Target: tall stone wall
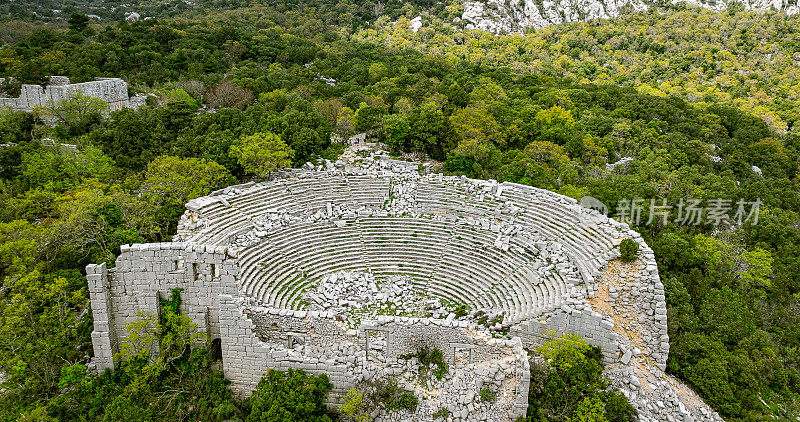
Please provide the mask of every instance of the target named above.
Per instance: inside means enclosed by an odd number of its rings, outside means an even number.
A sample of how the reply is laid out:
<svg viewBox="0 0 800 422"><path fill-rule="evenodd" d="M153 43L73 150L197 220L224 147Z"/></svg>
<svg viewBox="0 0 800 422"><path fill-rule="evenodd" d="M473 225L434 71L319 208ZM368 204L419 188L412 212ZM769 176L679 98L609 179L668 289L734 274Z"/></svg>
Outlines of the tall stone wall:
<svg viewBox="0 0 800 422"><path fill-rule="evenodd" d="M22 84L20 96L16 98L0 98L0 107L9 107L16 110L29 111L38 106L47 106L69 99L77 93L100 99L107 103L111 111L134 106L129 97L127 83L120 78L104 78L84 83L70 84L68 78L62 77L52 77L50 83L45 87L38 85Z"/></svg>
<svg viewBox="0 0 800 422"><path fill-rule="evenodd" d="M182 288L182 311L213 339L220 337L219 305L217 297L221 294L232 294L236 292L235 282L238 271L237 261L227 249L179 243L124 245L114 268L107 269L104 264L87 266L87 278L95 323L92 335L96 364L100 369L113 368L113 354L119 351L119 342L127 336L127 326L140 318L140 314L157 314L159 310L158 295L167 298L173 289Z"/></svg>
<svg viewBox="0 0 800 422"><path fill-rule="evenodd" d="M124 245L113 269L103 264L87 266L87 278L95 324L92 338L97 369L113 368L115 354L126 337L128 325L146 315L158 315L159 309L158 296L167 297L174 288L182 289L182 311L212 339L219 339L224 373L237 393L246 395L252 392L268 369L302 369L311 374L327 374L335 387L328 401L337 405L349 389L361 383L390 378L410 370L404 355L413 354L423 347L441 349L454 374L438 388L448 392L443 399L422 407L410 418L427 417L445 404L459 412L467 412L468 404L456 401L470 391L474 394L484 382L495 382L501 399L492 404L484 404L480 410L490 420L512 420L526 411L530 370L521 339L493 339L484 331L463 321L383 316L350 328L332 312L300 311L262 307L237 292L239 266L235 255L226 248L180 243ZM493 374L486 380L475 371Z"/></svg>
<svg viewBox="0 0 800 422"><path fill-rule="evenodd" d="M110 278L105 263L97 265L94 264L87 266L87 280L93 314L94 329L91 334L94 354L94 361L99 370L103 370L114 367L113 356L114 351L118 349L118 343L111 304Z"/></svg>

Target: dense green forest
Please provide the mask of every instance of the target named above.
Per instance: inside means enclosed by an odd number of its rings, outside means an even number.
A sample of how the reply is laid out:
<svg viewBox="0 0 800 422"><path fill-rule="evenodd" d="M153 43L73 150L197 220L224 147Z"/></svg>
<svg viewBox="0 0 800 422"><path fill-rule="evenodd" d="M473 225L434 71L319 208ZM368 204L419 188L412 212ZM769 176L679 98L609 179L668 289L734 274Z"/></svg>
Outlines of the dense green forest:
<svg viewBox="0 0 800 422"><path fill-rule="evenodd" d="M557 26L521 35L497 37L476 31L462 31L447 23L458 8L421 2L396 4L374 21L374 5L342 2L331 8L286 3L127 23L96 23L78 17L58 25L6 21L8 43L0 49L0 75L22 82L43 82L48 75L66 75L79 82L106 75L126 78L134 92L151 94L146 107L108 113L102 104L85 97L30 113L2 111L0 119L0 213L0 372L0 419L11 420L175 420L263 419L273 390L292 382L313 386L310 402L318 403L328 380L297 374L271 374L250 402L235 401L203 347L184 354L180 343L155 363L131 350L120 369L97 378L86 374L92 326L82 268L90 262L112 262L122 243L169 240L187 200L261 174L243 155L252 142L264 142L280 163L299 165L319 157L334 158L340 149L330 139L366 132L386 143L395 153L418 153L440 162L447 172L535 185L578 198L589 194L612 206L625 198L664 199L674 206L683 198L762 201L758 223L687 224L647 224L647 206L639 228L656 254L667 295L671 352L667 370L689 384L729 421L796 417L800 388L800 191L798 184L800 85L796 65L800 34L798 19L776 14L674 10L642 13L608 21ZM141 342L180 331L179 341L200 344L186 320L174 313L142 326ZM540 420L553 391L537 391L529 419ZM562 386L570 376L552 368L539 376ZM427 25L415 34L408 29L408 18L423 14ZM336 417L312 405L300 419ZM627 420L607 413L621 404L606 396L607 420ZM631 164L609 171L605 164L633 156ZM603 389L596 371L589 376Z"/></svg>

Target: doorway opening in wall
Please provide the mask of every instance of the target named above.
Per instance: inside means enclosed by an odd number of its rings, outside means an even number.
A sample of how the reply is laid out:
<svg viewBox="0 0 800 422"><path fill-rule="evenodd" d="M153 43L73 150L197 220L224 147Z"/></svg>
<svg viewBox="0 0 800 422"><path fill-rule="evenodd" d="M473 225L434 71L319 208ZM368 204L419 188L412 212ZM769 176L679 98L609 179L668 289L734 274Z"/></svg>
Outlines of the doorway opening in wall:
<svg viewBox="0 0 800 422"><path fill-rule="evenodd" d="M222 357L221 342L221 338L216 338L211 341L209 348L209 357L211 361L216 362L221 361Z"/></svg>

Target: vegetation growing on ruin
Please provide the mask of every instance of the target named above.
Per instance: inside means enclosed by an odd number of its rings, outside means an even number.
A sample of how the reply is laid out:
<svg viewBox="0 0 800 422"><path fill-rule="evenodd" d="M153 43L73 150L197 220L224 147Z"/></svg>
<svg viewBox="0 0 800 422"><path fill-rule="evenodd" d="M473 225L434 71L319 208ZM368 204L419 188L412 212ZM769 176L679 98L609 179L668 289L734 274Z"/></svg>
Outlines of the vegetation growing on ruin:
<svg viewBox="0 0 800 422"><path fill-rule="evenodd" d="M479 394L480 402L488 403L492 402L496 399L497 395L497 393L491 389L487 387L484 387L480 389Z"/></svg>
<svg viewBox="0 0 800 422"><path fill-rule="evenodd" d="M430 349L426 347L422 347L414 353L399 356L400 359L409 360L407 359L416 358L420 369L420 376L426 378L432 373L439 381L447 374L449 368L447 364L444 360L444 354L440 349L436 348Z"/></svg>
<svg viewBox="0 0 800 422"><path fill-rule="evenodd" d="M58 109L0 113L0 143L15 144L0 147L0 324L1 418L102 419L105 398L89 404L85 397L123 396L117 403L143 415L171 415L180 404L157 401L161 389L186 391L209 408L229 408L222 383L205 365L201 349L155 376L146 364L105 375L85 390L82 366L89 362L91 321L82 269L88 262L113 262L121 244L170 239L186 201L250 176L230 149L239 139L263 132L272 132L294 151L295 166L320 155L332 159L341 148L330 146L331 134L346 137L366 130L398 152L424 152L453 173L530 184L578 198L588 193L616 210L619 201L636 197L677 203L680 198L763 201L759 224L687 225L676 223L677 213L648 225L648 209L637 228L654 251L667 295L671 352L667 369L694 387L714 408L733 421L796 415L800 388L800 234L797 229L800 209L797 73L798 17L744 12L720 13L693 10L651 11L613 20L556 26L524 35L497 36L449 27L450 12L442 8L424 9L428 2L387 3L386 16L374 20L371 1L314 10L312 2L277 2L233 13L222 12L127 23L108 22L53 26L16 22L4 23L0 76L41 83L47 75L64 74L79 82L98 76L120 76L131 82L133 91L154 93L144 108L107 113L79 100ZM408 18L422 13L427 26L415 34L408 30ZM605 165L627 155L635 159L624 169L607 171ZM42 124L45 116L62 116L53 128ZM188 379L215 379L204 386L183 383ZM144 393L134 396L124 391L146 383ZM77 151L57 143L77 144ZM54 137L55 145L39 141Z"/></svg>
<svg viewBox="0 0 800 422"><path fill-rule="evenodd" d="M307 421L314 422L328 422L332 420L325 402L326 394L334 387L325 374L317 376L307 374L301 370L288 369L284 372L271 369L260 382L248 401L250 412L245 421L250 422L265 422L270 421L293 422Z"/></svg>
<svg viewBox="0 0 800 422"><path fill-rule="evenodd" d="M551 338L536 350L545 359L544 363L532 366L527 421L590 421L631 422L635 420L635 412L623 394L618 390L609 388L608 380L602 374L602 356L599 348L590 346L577 335L567 335Z"/></svg>
<svg viewBox="0 0 800 422"><path fill-rule="evenodd" d="M363 383L356 388L350 390L346 396L343 405L339 407L339 411L345 416L355 421L370 420L370 414L377 409L385 409L392 411L415 412L420 400L410 391L403 388L394 380L380 379Z"/></svg>
<svg viewBox="0 0 800 422"><path fill-rule="evenodd" d="M117 357L118 367L115 371L107 371L98 377L88 372L86 366L80 363L63 366L57 379L58 395L39 402L23 413L23 419L48 421L81 419L93 420L169 421L180 420L218 420L241 417L246 408L233 398L222 372L212 369L212 360L206 347L206 338L188 318L179 312L180 296L174 291L170 299L163 299L160 315L144 315L129 327L130 337L125 340Z"/></svg>
<svg viewBox="0 0 800 422"><path fill-rule="evenodd" d="M619 247L622 261L629 262L636 260L639 247L638 243L631 239L627 238L620 243Z"/></svg>
<svg viewBox="0 0 800 422"><path fill-rule="evenodd" d="M448 409L443 407L439 409L431 415L435 419L446 419L450 417L451 413Z"/></svg>

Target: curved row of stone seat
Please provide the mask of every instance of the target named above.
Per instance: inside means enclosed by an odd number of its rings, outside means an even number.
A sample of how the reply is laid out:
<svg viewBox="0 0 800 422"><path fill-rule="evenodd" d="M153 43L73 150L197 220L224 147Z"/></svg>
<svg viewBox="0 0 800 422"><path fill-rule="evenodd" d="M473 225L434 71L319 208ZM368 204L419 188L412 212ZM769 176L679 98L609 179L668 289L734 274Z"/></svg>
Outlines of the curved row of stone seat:
<svg viewBox="0 0 800 422"><path fill-rule="evenodd" d="M533 188L517 186L513 189L506 189L503 193L503 199L523 210L517 218L518 221L529 226L547 237L558 240L568 251L573 257L573 261L580 269L585 281L591 281L599 272L613 248L613 237L605 231L591 224L586 224L579 220L575 206L571 204L565 204L561 197L553 193L542 194Z"/></svg>
<svg viewBox="0 0 800 422"><path fill-rule="evenodd" d="M257 217L271 210L278 210L291 213L310 212L326 208L328 203L338 204L347 203L353 206L367 205L373 207L382 206L388 196L388 180L382 179L356 178L351 182L349 178L338 176L333 179L313 178L308 179L294 178L258 185L228 199L229 206L217 201L204 208L201 213L209 223L204 229L202 234L197 236L196 241L213 244L227 241L231 233L249 225L249 219Z"/></svg>
<svg viewBox="0 0 800 422"><path fill-rule="evenodd" d="M537 214L529 220L538 220L534 227L541 228L553 238L563 238L571 243L579 245L586 245L591 249L591 245L598 239L602 244L599 250L608 249L613 247L610 241L604 241L605 232L591 232L591 226L586 227L591 236L586 235L580 231L583 226L573 219L569 220L562 217L574 214L574 210L564 206L559 200L559 196L550 192L545 195L536 195L534 191L529 194L523 190L522 195L527 196L524 201L509 195L508 190L504 196L506 200L513 203L522 209ZM431 204L436 208L453 210L452 203L463 202L459 207L471 207L475 209L483 209L482 203L469 200L470 196L463 190L459 191L456 187L429 182L419 184L417 196L417 200ZM593 250L588 254L581 248L575 248L583 261L598 250ZM427 198L422 194L427 192L429 197L435 191L435 198ZM547 198L549 194L549 200L542 201L542 197ZM489 202L496 204L498 203L490 199ZM524 212L522 222L526 220Z"/></svg>
<svg viewBox="0 0 800 422"><path fill-rule="evenodd" d="M231 205L242 213L237 216L236 212L218 204L215 211L209 218L213 225L205 230L218 239L225 238L231 231L235 231L241 224L245 224L241 215L256 216L266 209L284 209L290 211L322 208L346 183L344 177L338 177L336 181L327 183L319 178L301 179L290 179L275 186L261 186L249 192L230 199ZM577 225L573 222L563 221L556 211L538 218L535 214L540 208L530 206L532 202L538 201L540 197L532 196L530 199L521 201L508 198L516 204L526 210L522 217L523 221L539 221L535 226L556 239L561 237L569 244L578 245L574 250L581 262L585 262L591 256L596 257L597 248L592 248L591 244L594 238L602 238L603 233L593 233L592 237L578 233L573 236L571 232ZM442 202L438 209L452 212L461 212L465 214L480 214L491 209L468 200L469 195L462 189L447 184L419 183L431 191L438 192L439 197L434 199L431 203ZM388 183L378 182L380 192L374 195L376 204L382 198L381 194ZM320 200L316 200L317 195L303 194L311 191L329 192ZM424 202L425 195L418 191L416 200ZM333 186L337 188L328 189L324 186ZM607 243L602 249L611 248ZM370 177L361 177L368 182ZM316 202L308 199L314 197ZM455 199L449 201L448 196ZM209 243L208 239L201 239Z"/></svg>
<svg viewBox="0 0 800 422"><path fill-rule="evenodd" d="M409 275L418 279L427 279L435 269L440 255L448 238L451 234L444 225L427 219L366 217L358 219L357 226L360 232L366 258L372 271L376 276L401 275Z"/></svg>
<svg viewBox="0 0 800 422"><path fill-rule="evenodd" d="M325 229L315 226L301 229L296 228L283 230L284 235L274 234L270 236L272 247L278 247L294 251L309 249L305 252L296 252L284 257L293 265L297 266L304 275L313 278L327 273L349 269L354 270L365 270L370 266L362 260L358 260L361 249L360 244L354 243L347 245L339 246L339 252L349 254L343 259L337 259L331 253L332 249L336 253L336 248L331 245L339 245L342 239L341 235L333 234L341 232L342 228L330 229ZM301 243L310 239L324 247L324 251L306 247ZM288 246L285 238L294 243ZM356 256L351 253L357 251ZM257 297L263 295L256 293ZM401 262L406 262L404 258Z"/></svg>
<svg viewBox="0 0 800 422"><path fill-rule="evenodd" d="M376 208L383 206L389 198L389 178L383 178L382 179L366 176L349 176L347 179L350 192L350 199L354 204L365 205L369 207Z"/></svg>
<svg viewBox="0 0 800 422"><path fill-rule="evenodd" d="M206 207L205 207L202 214L205 221L204 227L192 237L192 241L197 243L219 245L228 244L231 236L235 233L249 226L249 220L245 215L234 208L227 206L218 201Z"/></svg>
<svg viewBox="0 0 800 422"><path fill-rule="evenodd" d="M354 206L365 205L361 201L371 201L370 205L380 205L388 193L389 180L365 176L354 177L334 176L327 180L321 177L293 178L252 187L239 194L228 198L229 207L219 201L205 205L201 211L208 224L194 240L210 244L225 243L231 235L251 227L248 219L274 209L296 212L323 208L330 202L340 201L347 196ZM558 239L570 253L581 274L597 274L613 246L610 235L594 226L579 224L571 214L575 212L555 194L541 195L536 190L506 189L502 198L523 210L519 216L518 221L551 239ZM390 255L377 261L366 261L366 266L378 275L407 274L419 279L434 279L432 268L436 268L436 263L448 259L442 254L418 252L430 249L439 250L449 235L431 227L432 236L408 235L386 229L391 223L377 222L377 226L360 233L360 237L367 235L368 253ZM416 185L416 202L432 213L442 212L458 216L497 216L497 202L489 195L450 181L438 183L422 179ZM340 237L336 242L343 245L341 250L320 251L312 245L319 240L311 236L304 241L287 242L283 247L292 255L291 265L313 261L313 265L307 265L301 278L320 276L333 269L340 270L348 261L352 262L352 249L355 244L347 245ZM485 268L475 265L473 279L481 279L480 285L486 288L485 278L509 277L514 270L513 249L503 253L482 253L480 257L472 256L471 260L496 261L492 266ZM520 302L513 306L522 309L537 309L541 300L527 299L524 291L507 291ZM481 238L473 241L472 249L481 243L490 251L497 250L491 247L494 234L479 230ZM444 292L448 290L447 286L437 284L429 288ZM461 299L475 301L469 294L460 294ZM332 252L346 255L347 259L332 257ZM278 300L279 296L272 292L269 300ZM373 232L378 234L376 238L369 238ZM342 231L337 227L332 233ZM355 186L367 186L363 190Z"/></svg>
<svg viewBox="0 0 800 422"><path fill-rule="evenodd" d="M497 291L499 296L514 303L513 309L504 308L507 314L513 315L517 313L528 314L537 314L544 310L549 302L544 295L535 293L530 290L536 290L528 276L520 271L531 258L521 259L515 263L507 259L510 254L504 253L493 247L491 238L482 231L471 228L464 228L456 232L456 237L450 241L459 248L450 247L443 257L439 273L434 277L435 281L447 288L452 279L462 279L468 283L478 285L482 291ZM457 271L465 262L469 262L471 267L468 271ZM476 303L476 307L491 307L491 304L484 304ZM451 277L445 277L449 272Z"/></svg>
<svg viewBox="0 0 800 422"><path fill-rule="evenodd" d="M291 277L282 276L281 272L284 267L291 267L302 280L309 281L333 272L348 270L364 270L365 265L362 252L361 243L358 237L349 243L343 229L317 224L306 224L289 226L273 232L259 244L249 249L240 258L240 265L244 268L242 272L243 290L249 294L267 303L283 307L289 299L278 293L287 287L282 282L297 282ZM267 265L276 267L266 272L253 274L250 270L255 267L252 261L257 260L260 254L267 250L281 250L280 261L268 263ZM292 283L288 286L290 291L297 292L302 289L296 288L296 283ZM353 231L353 236L357 236L357 232Z"/></svg>
<svg viewBox="0 0 800 422"><path fill-rule="evenodd" d="M318 179L307 180L301 179L280 180L267 184L256 185L239 194L227 199L228 205L219 200L212 201L201 209L200 213L207 222L201 233L195 235L194 241L209 244L226 243L232 234L250 226L249 220L265 213L269 210L279 210L287 212L306 212L326 208L328 203L350 203L354 205L362 201L368 201L372 203L382 203L388 191L388 182L379 183L375 188L379 190L372 195L361 193L354 199L350 196L347 181L341 177L333 181ZM356 185L364 186L363 182ZM381 198L372 200L368 198Z"/></svg>
<svg viewBox="0 0 800 422"><path fill-rule="evenodd" d="M282 192L286 191L284 183L271 183L267 184L259 184L250 186L237 195L227 197L225 205L220 199L212 202L198 211L206 223L202 231L192 239L199 243L215 244L228 241L232 232L236 232L250 226L250 219L255 217L253 210L247 206L251 204L265 204L269 207L275 207ZM292 203L296 199L291 195L283 195L282 200L287 204Z"/></svg>
<svg viewBox="0 0 800 422"><path fill-rule="evenodd" d="M326 208L328 203L337 204L346 203L354 205L382 205L388 195L388 180L382 179L376 179L354 178L342 176L332 176L328 178L317 177L313 178L296 178L280 180L273 182L273 186L263 188L252 195L231 198L230 203L238 207L247 215L258 216L269 210L275 209L288 212L302 212L313 211Z"/></svg>
<svg viewBox="0 0 800 422"><path fill-rule="evenodd" d="M574 220L570 221L561 216L574 214L574 210L561 203L559 195L549 192L543 195L531 188L530 194L523 189L522 195L526 196L526 200L520 200L507 190L504 199L513 203L527 212L521 216L521 222L536 222L532 225L551 238L564 240L572 253L574 251L576 263L583 263L585 273L595 274L604 263L605 252L614 247L607 234L603 230L594 231L594 226L581 224ZM469 212L478 209L486 209L480 201L471 200L469 193L455 185L449 185L445 182L426 181L418 184L417 201L428 205L432 209L454 213L465 209ZM497 203L487 194L483 202Z"/></svg>
<svg viewBox="0 0 800 422"><path fill-rule="evenodd" d="M460 215L466 217L483 217L494 214L496 209L497 203L486 198L480 200L473 195L458 187L444 183L437 183L429 181L421 181L417 187L415 200L418 212L429 214L443 214Z"/></svg>
<svg viewBox="0 0 800 422"><path fill-rule="evenodd" d="M513 321L554 308L565 290L563 282L551 277L535 285L528 276L520 271L528 262L513 263L493 246L492 234L470 228L452 228L443 223L425 219L385 218L364 218L343 228L314 224L294 226L273 232L261 243L243 252L240 257L242 288L246 293L270 305L281 307L297 307L302 292L312 280L333 272L348 270L370 271L379 276L398 274L410 275L429 293L468 305L475 309L502 309ZM260 257L264 257L263 265L259 265ZM431 247L439 241L439 248ZM467 262L469 267L460 269ZM358 245L363 242L363 251Z"/></svg>

